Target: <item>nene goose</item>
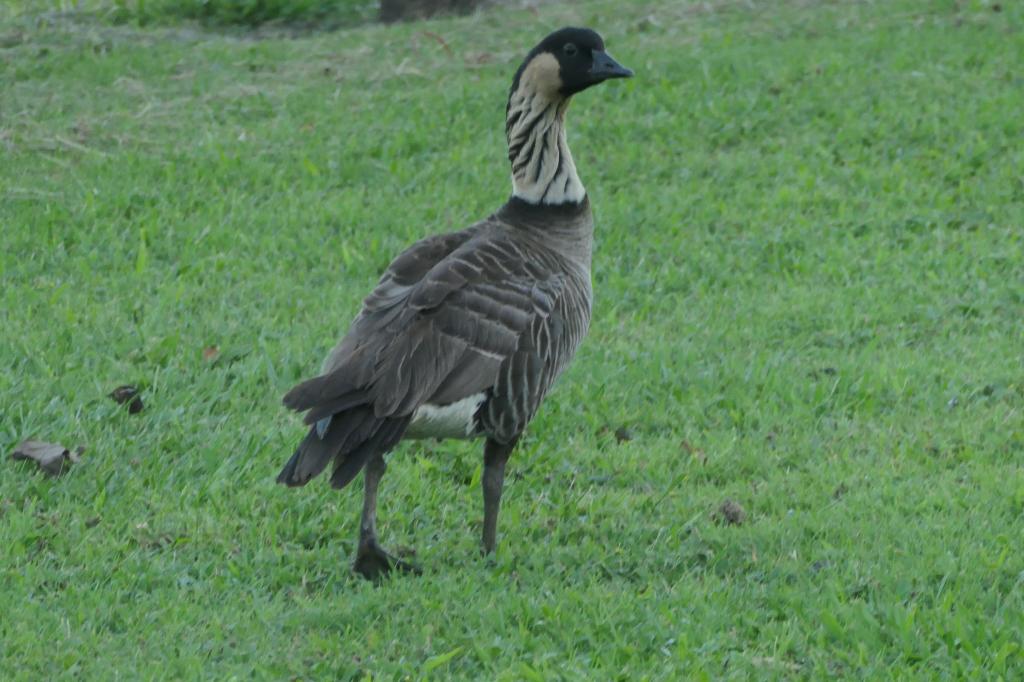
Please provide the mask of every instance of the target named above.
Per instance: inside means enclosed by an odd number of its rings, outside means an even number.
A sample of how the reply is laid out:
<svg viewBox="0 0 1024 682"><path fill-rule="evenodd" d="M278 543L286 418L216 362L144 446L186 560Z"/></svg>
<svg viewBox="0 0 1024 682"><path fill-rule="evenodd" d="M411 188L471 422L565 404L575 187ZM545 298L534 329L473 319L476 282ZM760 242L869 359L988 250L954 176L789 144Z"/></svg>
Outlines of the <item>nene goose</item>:
<svg viewBox="0 0 1024 682"><path fill-rule="evenodd" d="M377 489L386 468L384 455L403 439L484 437L483 497L484 501L483 552L493 552L506 460L557 376L566 368L587 331L591 313L591 258L593 223L589 201L566 142L564 120L570 97L605 80L632 76L605 51L602 38L592 30L567 27L548 36L530 51L514 76L506 108L506 133L512 170L513 195L496 213L460 232L429 237L414 244L394 260L363 304L349 331L327 357L321 375L299 384L284 397L286 407L303 412L310 430L276 480L289 486L303 486L333 461L332 486L342 489L363 469L365 490L355 571L372 580L393 569L418 572L418 568L386 553L379 545L376 530Z"/></svg>

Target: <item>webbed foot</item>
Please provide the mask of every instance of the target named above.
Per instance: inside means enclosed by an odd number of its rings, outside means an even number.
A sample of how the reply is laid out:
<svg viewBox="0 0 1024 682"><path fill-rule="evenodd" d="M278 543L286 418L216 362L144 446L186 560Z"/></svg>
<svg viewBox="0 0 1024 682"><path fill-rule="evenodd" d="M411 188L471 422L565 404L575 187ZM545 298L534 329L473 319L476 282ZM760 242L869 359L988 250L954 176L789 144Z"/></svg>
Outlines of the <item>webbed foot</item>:
<svg viewBox="0 0 1024 682"><path fill-rule="evenodd" d="M377 582L393 570L414 575L422 575L422 569L417 565L398 558L388 553L375 542L370 542L360 546L352 569L365 578Z"/></svg>

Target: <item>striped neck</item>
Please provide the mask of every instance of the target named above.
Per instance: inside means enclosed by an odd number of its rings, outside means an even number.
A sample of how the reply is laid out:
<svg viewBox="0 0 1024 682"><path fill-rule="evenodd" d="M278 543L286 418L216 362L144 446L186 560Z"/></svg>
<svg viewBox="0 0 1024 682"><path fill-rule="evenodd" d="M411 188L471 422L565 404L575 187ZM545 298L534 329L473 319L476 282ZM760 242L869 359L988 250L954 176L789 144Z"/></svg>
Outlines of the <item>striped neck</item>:
<svg viewBox="0 0 1024 682"><path fill-rule="evenodd" d="M576 168L566 141L564 121L569 99L556 94L543 94L529 87L528 81L521 81L511 94L507 105L506 130L510 160L512 168L513 196L532 204L552 204L579 203L586 197L586 192L577 174Z"/></svg>

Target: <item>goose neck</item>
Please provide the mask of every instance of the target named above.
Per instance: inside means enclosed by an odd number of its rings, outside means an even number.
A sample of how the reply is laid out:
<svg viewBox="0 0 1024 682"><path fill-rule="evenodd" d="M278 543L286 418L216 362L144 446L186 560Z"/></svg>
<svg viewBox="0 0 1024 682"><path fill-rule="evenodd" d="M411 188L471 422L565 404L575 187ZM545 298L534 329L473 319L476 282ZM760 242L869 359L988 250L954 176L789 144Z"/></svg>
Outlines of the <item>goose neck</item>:
<svg viewBox="0 0 1024 682"><path fill-rule="evenodd" d="M549 94L530 89L526 84L511 92L507 107L506 128L509 157L512 169L513 196L533 204L581 204L587 193L580 180L566 140L565 117L570 99L556 94Z"/></svg>

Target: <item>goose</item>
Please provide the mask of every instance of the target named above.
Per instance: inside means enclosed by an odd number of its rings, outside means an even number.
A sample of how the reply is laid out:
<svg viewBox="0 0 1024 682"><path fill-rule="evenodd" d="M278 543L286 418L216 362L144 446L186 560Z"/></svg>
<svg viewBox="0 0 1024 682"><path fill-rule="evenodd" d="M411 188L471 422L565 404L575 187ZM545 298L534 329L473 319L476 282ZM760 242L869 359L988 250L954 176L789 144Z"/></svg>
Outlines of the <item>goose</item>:
<svg viewBox="0 0 1024 682"><path fill-rule="evenodd" d="M610 56L599 33L589 29L567 27L549 34L529 52L515 74L507 101L505 129L512 172L512 196L495 213L461 231L424 238L397 256L368 295L348 331L324 361L320 375L300 383L283 397L285 407L301 412L310 429L276 479L287 486L303 486L334 462L330 483L339 490L364 471L364 496L354 570L367 579L377 579L393 570L420 573L419 567L389 554L379 544L376 525L377 490L387 467L385 455L404 439L484 438L482 549L485 555L495 552L498 517L507 459L552 385L570 362L589 328L592 301L591 268L593 221L590 203L566 141L565 116L571 97L596 84L634 74Z"/></svg>

